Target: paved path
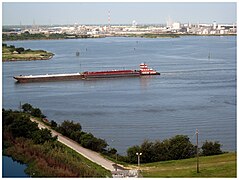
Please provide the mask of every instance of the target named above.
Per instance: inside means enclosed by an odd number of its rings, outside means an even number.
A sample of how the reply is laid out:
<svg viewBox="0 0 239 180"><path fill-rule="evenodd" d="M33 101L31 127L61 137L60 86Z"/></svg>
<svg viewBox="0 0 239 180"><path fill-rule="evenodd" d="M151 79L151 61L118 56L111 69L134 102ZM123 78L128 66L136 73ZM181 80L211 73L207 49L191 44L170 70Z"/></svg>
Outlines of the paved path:
<svg viewBox="0 0 239 180"><path fill-rule="evenodd" d="M103 157L98 153L88 149L84 148L74 141L53 130L48 127L42 123L33 118L31 118L31 121L38 123L39 128L46 128L51 130L53 136L57 135L58 137L58 141L64 144L82 155L93 162L94 162L99 165L100 165L106 169L112 171L114 171L115 170L113 166L115 163Z"/></svg>

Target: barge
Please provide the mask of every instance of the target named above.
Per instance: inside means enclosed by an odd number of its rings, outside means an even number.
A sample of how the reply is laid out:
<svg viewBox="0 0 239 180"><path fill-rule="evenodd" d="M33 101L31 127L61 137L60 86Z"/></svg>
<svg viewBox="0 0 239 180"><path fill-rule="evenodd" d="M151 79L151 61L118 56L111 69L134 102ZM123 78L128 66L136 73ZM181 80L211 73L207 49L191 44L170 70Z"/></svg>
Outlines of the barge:
<svg viewBox="0 0 239 180"><path fill-rule="evenodd" d="M141 63L140 66L140 70L118 70L104 71L88 72L88 71L81 73L61 74L57 74L47 75L49 74L43 75L33 75L23 76L24 75L17 76L12 77L17 80L17 82L23 83L32 82L56 81L75 80L82 80L92 78L108 78L127 77L135 77L151 75L160 75L160 73L152 69L148 68L147 64L143 63Z"/></svg>

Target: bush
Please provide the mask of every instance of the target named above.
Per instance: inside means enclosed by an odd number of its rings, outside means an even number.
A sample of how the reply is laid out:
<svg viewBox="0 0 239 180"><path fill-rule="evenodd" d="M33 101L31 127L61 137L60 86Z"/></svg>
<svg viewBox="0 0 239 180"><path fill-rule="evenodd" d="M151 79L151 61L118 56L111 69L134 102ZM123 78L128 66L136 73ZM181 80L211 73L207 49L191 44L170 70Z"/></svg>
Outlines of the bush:
<svg viewBox="0 0 239 180"><path fill-rule="evenodd" d="M44 118L46 117L41 111L39 108L33 108L32 105L31 105L27 103L23 104L21 108L23 109L23 112L28 113L33 116L35 117Z"/></svg>
<svg viewBox="0 0 239 180"><path fill-rule="evenodd" d="M207 141L203 143L202 148L202 155L206 156L215 155L221 154L223 153L221 149L221 144L217 141L213 142L209 142Z"/></svg>
<svg viewBox="0 0 239 180"><path fill-rule="evenodd" d="M196 147L193 145L192 144L187 136L183 135L176 135L175 137L171 138L169 143L170 143L169 151L171 158L171 159L175 160L180 159L184 159L192 157L196 154Z"/></svg>
<svg viewBox="0 0 239 180"><path fill-rule="evenodd" d="M178 135L168 139L167 139L163 141L162 142L158 140L154 142L151 142L147 140L142 143L141 146L134 146L129 148L127 152L128 158L128 162L131 163L136 163L137 159L136 152L138 152L142 153L141 160L141 162L146 163L161 161L170 160L174 160L190 158L195 156L196 152L196 147L190 142L188 137L184 135Z"/></svg>
<svg viewBox="0 0 239 180"><path fill-rule="evenodd" d="M108 145L105 140L98 138L94 137L91 133L83 133L80 139L80 143L83 147L88 148L94 151L100 152L104 151L104 147L105 149Z"/></svg>
<svg viewBox="0 0 239 180"><path fill-rule="evenodd" d="M51 120L50 124L53 129L55 129L57 127L57 123L53 120Z"/></svg>
<svg viewBox="0 0 239 180"><path fill-rule="evenodd" d="M22 47L14 49L20 54L23 52L24 52L25 49Z"/></svg>
<svg viewBox="0 0 239 180"><path fill-rule="evenodd" d="M33 108L29 103L26 103L21 106L21 107L23 110L23 112L27 113L31 113L31 112Z"/></svg>
<svg viewBox="0 0 239 180"><path fill-rule="evenodd" d="M51 131L47 129L41 129L39 130L34 132L32 136L32 138L34 142L34 143L38 144L42 144L47 141L50 141L58 139L56 138L58 137L54 137L53 139Z"/></svg>
<svg viewBox="0 0 239 180"><path fill-rule="evenodd" d="M82 127L81 127L80 123L75 123L72 121L66 120L58 127L58 131L64 135L70 138L72 138L71 136L72 132L81 131Z"/></svg>
<svg viewBox="0 0 239 180"><path fill-rule="evenodd" d="M127 161L130 163L137 163L137 158L136 154L138 151L138 154L141 150L140 146L136 145L137 146L133 146L129 148L128 147L127 154Z"/></svg>
<svg viewBox="0 0 239 180"><path fill-rule="evenodd" d="M29 117L24 116L19 114L18 117L14 118L13 122L8 126L8 130L12 133L13 137L20 137L31 138L33 133L38 130L38 126L37 123L30 121Z"/></svg>

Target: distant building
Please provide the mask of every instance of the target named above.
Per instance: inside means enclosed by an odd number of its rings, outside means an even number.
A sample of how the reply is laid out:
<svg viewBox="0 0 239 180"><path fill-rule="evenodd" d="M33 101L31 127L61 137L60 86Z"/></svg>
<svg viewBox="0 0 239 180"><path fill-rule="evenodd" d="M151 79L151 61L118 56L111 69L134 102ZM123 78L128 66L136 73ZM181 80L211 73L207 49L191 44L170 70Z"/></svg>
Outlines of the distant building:
<svg viewBox="0 0 239 180"><path fill-rule="evenodd" d="M177 30L181 29L181 26L179 22L174 22L172 25L172 29Z"/></svg>
<svg viewBox="0 0 239 180"><path fill-rule="evenodd" d="M216 21L213 21L213 29L215 30L217 27Z"/></svg>
<svg viewBox="0 0 239 180"><path fill-rule="evenodd" d="M134 19L132 22L132 26L135 27L137 26L137 23Z"/></svg>

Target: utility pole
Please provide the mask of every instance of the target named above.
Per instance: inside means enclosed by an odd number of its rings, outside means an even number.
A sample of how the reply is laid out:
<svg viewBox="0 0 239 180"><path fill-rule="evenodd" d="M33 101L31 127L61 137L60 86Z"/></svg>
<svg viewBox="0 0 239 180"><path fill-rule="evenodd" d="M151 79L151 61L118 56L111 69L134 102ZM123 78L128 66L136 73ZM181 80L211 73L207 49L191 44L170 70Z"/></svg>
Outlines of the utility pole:
<svg viewBox="0 0 239 180"><path fill-rule="evenodd" d="M198 141L198 136L199 132L198 134L198 129L196 129L196 141L197 151L196 149L197 155L197 173L199 173L199 154Z"/></svg>
<svg viewBox="0 0 239 180"><path fill-rule="evenodd" d="M21 102L20 100L19 106L19 110L21 113L22 107Z"/></svg>

